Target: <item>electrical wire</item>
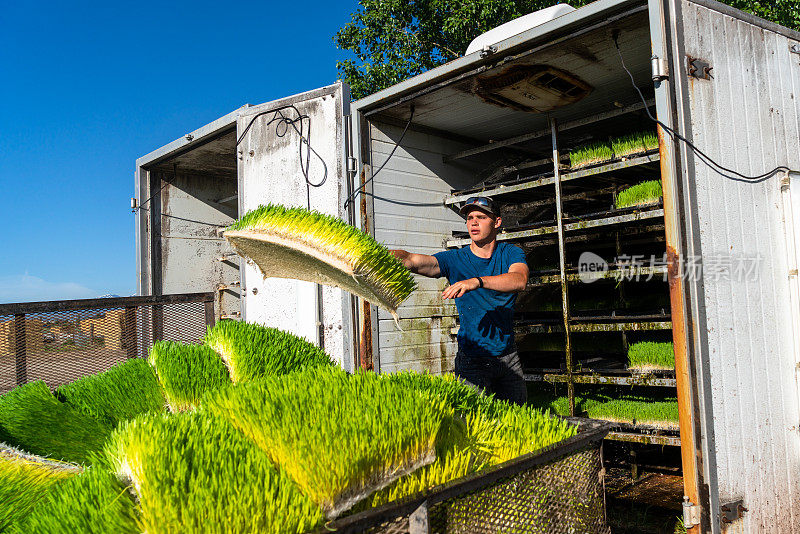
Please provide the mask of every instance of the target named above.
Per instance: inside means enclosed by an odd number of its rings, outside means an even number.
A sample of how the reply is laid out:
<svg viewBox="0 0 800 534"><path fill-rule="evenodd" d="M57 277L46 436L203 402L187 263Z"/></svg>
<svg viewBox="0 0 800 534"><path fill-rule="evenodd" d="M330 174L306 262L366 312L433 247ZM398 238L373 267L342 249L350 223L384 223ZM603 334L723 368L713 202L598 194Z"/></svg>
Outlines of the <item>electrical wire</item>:
<svg viewBox="0 0 800 534"><path fill-rule="evenodd" d="M736 181L751 183L757 183L765 180L773 176L782 171L789 172L791 169L785 166L779 166L769 171L759 175L751 176L743 174L719 164L685 137L656 118L650 111L645 98L643 94L636 84L632 74L625 64L618 41L619 33L615 32L612 37L619 56L622 67L628 75L635 90L636 90L644 104L644 109L648 117L670 135L674 139L680 140L687 145L704 164L717 173L726 178Z"/></svg>
<svg viewBox="0 0 800 534"><path fill-rule="evenodd" d="M164 217L184 221L204 225L212 226L222 228L229 226L229 224L221 224L205 222L186 218L181 217L163 213L161 213L161 216ZM146 211L151 211L147 208L140 207L139 209Z"/></svg>
<svg viewBox="0 0 800 534"><path fill-rule="evenodd" d="M371 182L386 165L402 142L407 131L412 121L416 107L411 103L410 110L410 116L403 130L399 139L381 166L373 173L371 177L367 180L346 199L344 203L345 210L351 202L354 201L356 196L364 190L363 192L366 193L366 185ZM409 203L408 205L418 205Z"/></svg>
<svg viewBox="0 0 800 534"><path fill-rule="evenodd" d="M257 119L266 115L273 114L272 118L266 124L267 128L275 122L275 133L277 137L284 137L291 126L300 138L299 151L299 159L301 171L305 180L307 192L307 207L311 210L310 191L312 187L317 188L325 184L328 176L328 168L324 160L311 144L311 118L307 115L302 114L294 104L287 105L257 113L250 121L235 143L237 148ZM323 178L317 183L312 182L309 176L310 172L310 156L312 152L323 165ZM298 115L293 119L284 114L282 110L292 110ZM307 121L308 127L306 135L304 121ZM303 145L307 146L304 160Z"/></svg>

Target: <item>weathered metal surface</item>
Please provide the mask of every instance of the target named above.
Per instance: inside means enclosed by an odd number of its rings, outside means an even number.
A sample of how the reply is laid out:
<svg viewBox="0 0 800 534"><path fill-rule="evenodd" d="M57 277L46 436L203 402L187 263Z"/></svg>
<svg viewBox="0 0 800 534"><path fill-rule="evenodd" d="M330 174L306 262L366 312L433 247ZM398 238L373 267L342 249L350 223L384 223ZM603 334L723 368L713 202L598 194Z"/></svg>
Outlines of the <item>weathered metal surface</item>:
<svg viewBox="0 0 800 534"><path fill-rule="evenodd" d="M239 136L253 122L237 149L239 209L243 213L268 202L278 202L285 205L306 207L309 195L312 209L346 219L347 214L344 208L346 171L343 135L343 117L349 96L347 88L341 83L314 91L251 107L238 116L237 130ZM352 367L350 334L351 329L350 295L336 288L323 287L321 292L314 283L285 279L265 278L255 265L244 264L243 285L245 289L244 319L290 331L324 347L329 354L346 368ZM285 116L296 120L296 111L285 108L290 104L309 118L303 121L307 139L322 161L312 154L309 159L308 180L313 183L325 182L319 187L311 187L309 192L298 155L301 145L300 136L289 126L281 137L275 123L269 124L272 113L256 117L260 113L282 108Z"/></svg>
<svg viewBox="0 0 800 534"><path fill-rule="evenodd" d="M568 282L583 282L599 280L643 280L643 281L663 279L667 272L666 266L659 266L655 267L633 267L629 268L623 267L604 271L581 273L583 274L573 273L567 274L566 278ZM528 287L546 284L560 283L561 277L559 274L538 275L533 272L529 278Z"/></svg>
<svg viewBox="0 0 800 534"><path fill-rule="evenodd" d="M565 360L567 372L567 380L569 411L569 416L575 416L575 393L573 375L573 359L570 330L569 326L570 321L569 287L566 277L566 254L564 238L565 229L564 225L562 191L562 183L559 166L560 159L558 141L558 123L556 119L552 119L550 123L551 129L552 157L554 173L557 236L558 242L559 269L562 306L562 315L564 327L565 345Z"/></svg>
<svg viewBox="0 0 800 534"><path fill-rule="evenodd" d="M654 321L652 322L629 322L607 323L572 323L569 329L573 332L612 332L668 330L672 329L672 323L668 321Z"/></svg>
<svg viewBox="0 0 800 534"><path fill-rule="evenodd" d="M614 171L635 167L646 164L657 162L659 156L654 153L584 169L561 173L561 181L564 182L607 173ZM481 194L494 197L499 195L528 190L539 187L554 184L553 175L533 180L510 185L499 185L480 190ZM444 202L448 205L452 205L463 202L470 196L474 196L475 191L447 197Z"/></svg>
<svg viewBox="0 0 800 534"><path fill-rule="evenodd" d="M625 376L608 376L597 374L572 374L572 380L575 383L586 384L609 385L642 386L669 387L675 387L676 383L675 379L669 378L663 378L648 374ZM570 379L568 375L560 374L526 374L524 378L528 381L544 381L552 383L560 383L569 382Z"/></svg>
<svg viewBox="0 0 800 534"><path fill-rule="evenodd" d="M670 446L681 446L681 437L672 436L645 434L640 434L636 433L612 431L607 435L605 439L619 441L653 445Z"/></svg>
<svg viewBox="0 0 800 534"><path fill-rule="evenodd" d="M699 279L689 282L698 312L691 336L698 349L697 362L704 468L712 475L708 478L710 530L720 532L719 503L743 497L750 512L729 528L728 532L800 532L800 442L796 360L792 349L798 334L792 331L789 292L777 175L759 182L735 181L714 172L687 151L681 161L681 181L687 185L684 195L687 236L691 254L700 254L706 267ZM711 80L697 80L682 73L676 77L680 131L713 159L746 174L757 175L780 164L800 169L800 66L789 49L792 42L786 31L776 32L716 3L680 1L675 4L677 39L675 58L687 55L705 58L714 68ZM755 258L753 276L739 270L748 258Z"/></svg>

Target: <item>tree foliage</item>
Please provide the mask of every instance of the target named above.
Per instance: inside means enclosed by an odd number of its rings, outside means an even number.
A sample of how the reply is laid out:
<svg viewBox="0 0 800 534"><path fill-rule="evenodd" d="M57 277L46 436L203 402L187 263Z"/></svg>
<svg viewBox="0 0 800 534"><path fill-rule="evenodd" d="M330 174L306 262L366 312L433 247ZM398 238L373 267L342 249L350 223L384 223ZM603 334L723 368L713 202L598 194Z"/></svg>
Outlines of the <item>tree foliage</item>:
<svg viewBox="0 0 800 534"><path fill-rule="evenodd" d="M361 7L352 15L352 21L339 30L334 38L338 47L353 52L357 59L338 62L337 67L340 75L350 86L354 98L361 98L461 56L474 38L488 30L525 14L554 5L559 0L360 0ZM794 29L800 29L800 0L722 0L727 4ZM590 2L584 0L569 0L569 4L576 8Z"/></svg>

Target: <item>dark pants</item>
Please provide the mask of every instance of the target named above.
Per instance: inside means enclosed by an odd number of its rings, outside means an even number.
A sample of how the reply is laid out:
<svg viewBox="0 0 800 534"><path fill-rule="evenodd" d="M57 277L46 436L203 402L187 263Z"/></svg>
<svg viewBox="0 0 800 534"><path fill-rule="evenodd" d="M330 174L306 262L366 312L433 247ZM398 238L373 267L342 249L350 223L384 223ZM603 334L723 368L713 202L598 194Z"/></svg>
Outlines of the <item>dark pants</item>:
<svg viewBox="0 0 800 534"><path fill-rule="evenodd" d="M484 356L467 354L458 350L455 361L455 374L466 383L480 390L489 393L494 393L496 398L522 405L527 402L527 390L523 375L522 366L516 350L503 356Z"/></svg>

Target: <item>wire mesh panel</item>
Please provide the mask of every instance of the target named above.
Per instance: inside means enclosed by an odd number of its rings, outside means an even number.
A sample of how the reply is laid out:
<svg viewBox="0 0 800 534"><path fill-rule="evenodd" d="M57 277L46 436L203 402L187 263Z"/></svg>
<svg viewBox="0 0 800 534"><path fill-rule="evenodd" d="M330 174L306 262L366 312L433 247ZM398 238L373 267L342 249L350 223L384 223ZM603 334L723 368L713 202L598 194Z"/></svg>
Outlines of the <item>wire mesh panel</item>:
<svg viewBox="0 0 800 534"><path fill-rule="evenodd" d="M200 342L208 326L214 323L214 293L41 302L0 305L0 395L19 385L42 379L51 389L85 376L100 373L128 359L146 356L154 341L159 339L189 342Z"/></svg>
<svg viewBox="0 0 800 534"><path fill-rule="evenodd" d="M594 422L581 424L578 435L537 453L526 455L485 472L449 483L403 501L341 519L325 526L325 531L395 534L450 533L467 534L496 533L569 534L610 532L606 525L605 514L602 461L602 439L608 433L609 425Z"/></svg>

